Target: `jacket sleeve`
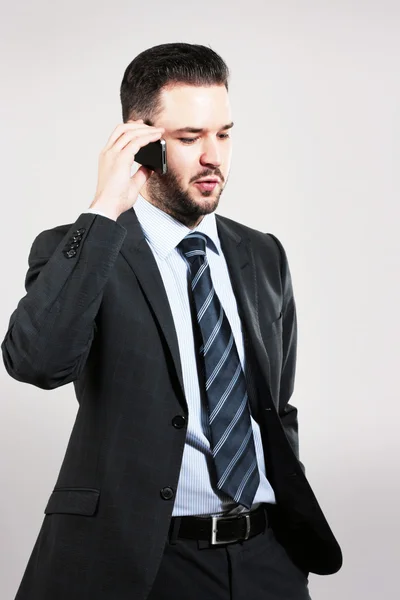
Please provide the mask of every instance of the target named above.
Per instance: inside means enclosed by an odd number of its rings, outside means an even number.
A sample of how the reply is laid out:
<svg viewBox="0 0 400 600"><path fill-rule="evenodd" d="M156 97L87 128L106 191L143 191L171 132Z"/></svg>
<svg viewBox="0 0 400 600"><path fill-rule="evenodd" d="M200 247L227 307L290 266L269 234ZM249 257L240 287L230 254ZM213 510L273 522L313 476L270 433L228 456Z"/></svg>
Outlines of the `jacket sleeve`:
<svg viewBox="0 0 400 600"><path fill-rule="evenodd" d="M296 368L297 348L297 315L290 270L285 250L281 242L272 234L268 234L272 236L279 247L281 258L281 276L283 296L282 319L283 352L282 365L280 384L279 407L279 415L286 435L297 458L304 473L305 473L305 467L299 459L298 413L298 409L289 403L294 390Z"/></svg>
<svg viewBox="0 0 400 600"><path fill-rule="evenodd" d="M19 381L31 384L43 389L54 389L76 380L82 371L89 353L96 329L95 318L102 300L104 289L126 235L126 229L116 222L103 216L83 212L74 224L54 228L40 233L33 242L28 259L28 269L25 281L26 294L19 302L10 319L8 329L1 346L5 368L11 377Z"/></svg>

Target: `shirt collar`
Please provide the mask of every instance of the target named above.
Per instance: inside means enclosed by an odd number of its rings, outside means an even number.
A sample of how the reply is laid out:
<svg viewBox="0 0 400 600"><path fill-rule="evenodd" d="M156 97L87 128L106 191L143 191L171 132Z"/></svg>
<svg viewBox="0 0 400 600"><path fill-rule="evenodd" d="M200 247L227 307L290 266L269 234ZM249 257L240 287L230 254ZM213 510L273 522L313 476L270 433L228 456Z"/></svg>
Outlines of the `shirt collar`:
<svg viewBox="0 0 400 600"><path fill-rule="evenodd" d="M211 241L209 247L218 254L221 252L221 248L217 228L215 214L211 213L204 216L202 220L197 227L192 230L162 210L152 204L140 195L139 196L133 207L138 219L146 239L161 259L165 259L172 252L185 236L196 231L206 234Z"/></svg>

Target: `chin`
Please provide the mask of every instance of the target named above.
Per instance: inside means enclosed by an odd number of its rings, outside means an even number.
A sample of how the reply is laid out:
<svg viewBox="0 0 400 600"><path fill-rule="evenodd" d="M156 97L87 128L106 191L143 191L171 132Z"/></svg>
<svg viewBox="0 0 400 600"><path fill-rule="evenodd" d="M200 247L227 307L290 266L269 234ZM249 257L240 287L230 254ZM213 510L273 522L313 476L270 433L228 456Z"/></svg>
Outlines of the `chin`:
<svg viewBox="0 0 400 600"><path fill-rule="evenodd" d="M201 194L194 196L193 200L196 204L204 206L205 205L217 205L219 200L219 196L212 193L208 195L205 195Z"/></svg>
<svg viewBox="0 0 400 600"><path fill-rule="evenodd" d="M215 196L213 197L208 197L202 198L203 201L198 200L198 204L199 210L203 215L209 214L215 211L217 208L219 204L219 200L220 200L219 196Z"/></svg>

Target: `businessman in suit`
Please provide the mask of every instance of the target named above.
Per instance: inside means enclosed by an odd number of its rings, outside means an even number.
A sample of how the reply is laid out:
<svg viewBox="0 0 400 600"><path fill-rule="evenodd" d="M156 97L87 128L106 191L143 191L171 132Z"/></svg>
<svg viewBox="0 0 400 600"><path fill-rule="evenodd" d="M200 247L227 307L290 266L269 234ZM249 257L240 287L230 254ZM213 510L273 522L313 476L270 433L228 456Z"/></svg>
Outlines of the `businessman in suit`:
<svg viewBox="0 0 400 600"><path fill-rule="evenodd" d="M296 355L296 312L288 260L283 246L276 237L215 214L230 169L232 117L228 94L228 69L221 57L208 47L181 43L156 46L139 54L126 69L121 86L123 123L117 126L100 154L97 188L92 204L72 223L41 232L31 247L25 294L12 315L2 346L4 365L14 379L50 390L73 382L79 408L59 475L46 507L44 520L16 596L18 600L201 600L299 600L309 598L308 573L333 574L341 568L342 553L308 482L298 452L297 409L289 403L294 387ZM131 168L138 149L162 137L167 143L168 172L164 176L141 166L132 177Z"/></svg>

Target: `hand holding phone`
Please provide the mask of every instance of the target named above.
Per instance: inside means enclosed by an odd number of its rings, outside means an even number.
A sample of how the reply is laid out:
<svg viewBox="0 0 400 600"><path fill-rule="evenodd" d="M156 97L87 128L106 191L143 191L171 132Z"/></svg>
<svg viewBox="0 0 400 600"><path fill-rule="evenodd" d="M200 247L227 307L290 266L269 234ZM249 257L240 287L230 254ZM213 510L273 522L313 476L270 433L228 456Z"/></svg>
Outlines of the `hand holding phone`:
<svg viewBox="0 0 400 600"><path fill-rule="evenodd" d="M141 166L132 177L131 172L132 165L140 149L153 142L159 142L165 128L158 128L144 124L143 119L135 121L128 121L117 126L111 135L105 147L100 151L97 187L95 197L89 208L97 208L115 221L124 211L131 209L138 197L140 190L152 174L151 169Z"/></svg>

